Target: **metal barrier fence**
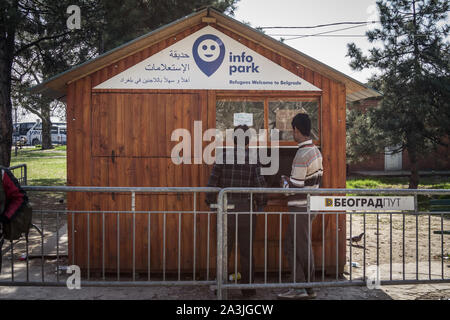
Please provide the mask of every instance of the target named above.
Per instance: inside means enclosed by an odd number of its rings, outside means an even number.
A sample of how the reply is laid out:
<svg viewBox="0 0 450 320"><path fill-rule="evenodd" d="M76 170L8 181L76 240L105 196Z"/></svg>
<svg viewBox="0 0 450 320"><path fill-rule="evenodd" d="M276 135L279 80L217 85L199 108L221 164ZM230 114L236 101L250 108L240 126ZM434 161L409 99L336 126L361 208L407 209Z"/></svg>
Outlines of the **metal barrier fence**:
<svg viewBox="0 0 450 320"><path fill-rule="evenodd" d="M450 190L370 189L301 189L225 188L220 191L218 199L219 208L218 212L217 277L218 299L227 299L227 289L300 288L336 287L346 286L387 285L430 283L450 283L450 272L444 268L444 261L449 258L449 246L444 246L444 234L448 233L444 228L444 215L446 229L450 230L450 211L419 211L418 197L450 195ZM291 280L283 281L282 269L283 215L294 215L294 230L292 260L295 266L295 255L297 242L296 219L302 216L308 216L307 250L304 254L307 258L307 271L311 266L311 222L314 214L319 214L322 226L321 261L322 265L320 281L311 281L309 271L303 281L296 281L296 267L291 267ZM312 195L412 195L414 199L414 212L402 211L371 212L365 211L329 212L325 211L315 212L311 211L311 200ZM262 281L252 281L252 263L249 264L249 283L238 283L237 278L238 216L243 214L251 217L264 216L264 276ZM228 195L237 193L249 195L248 199L251 204L255 194L304 194L307 199L306 212L255 212L252 205L249 211L243 212L229 211ZM278 276L272 281L268 280L267 258L268 254L267 240L268 234L267 215L279 215L278 258ZM336 265L335 278L325 277L325 218L330 215L336 219L334 234L336 242L335 265ZM234 278L228 281L227 232L227 218L230 214L235 215L235 245ZM343 264L340 260L340 239L339 234L341 230L339 216L345 216L345 241L349 243L346 252L347 278L341 277L338 267ZM359 242L363 240L363 245L356 248L362 249L362 271L354 272L355 263L353 242ZM367 241L369 229L375 232L375 240L370 249L374 249L375 253L369 256L369 245ZM387 218L387 234L381 235L380 222L385 223ZM250 258L252 255L252 225L250 221ZM358 223L361 233L354 235L355 219ZM439 236L432 239L431 228L439 229L433 233ZM426 274L419 267L427 266ZM419 256L419 251L425 251L424 257ZM386 262L381 263L382 252ZM428 220L423 224L419 224L424 218ZM433 267L435 272L438 267L438 273L432 273ZM393 249L399 251L394 256ZM388 243L388 247L382 245ZM367 266L368 262L371 270Z"/></svg>
<svg viewBox="0 0 450 320"><path fill-rule="evenodd" d="M157 187L153 188L125 187L52 187L24 186L30 199L38 201L42 193L48 193L47 198L54 199L56 206L65 207L64 200L55 197L55 193L76 193L92 196L106 194L127 197L129 210L68 210L67 208L43 209L39 203L33 205L33 222L39 228L33 228L25 241L10 242L4 252L3 271L0 275L0 286L66 286L68 277L65 272L70 265L82 264L81 282L82 286L169 286L192 285L216 285L210 274L210 262L213 258L210 248L210 240L215 244L211 228L213 211L199 211L201 195L210 192L217 193L220 188L197 188ZM138 196L155 195L160 200L167 195L190 195L192 207L182 204L186 207L178 210L151 210L139 211L135 209ZM196 258L200 256L197 251L199 243L196 221L201 214L208 227L202 239L206 241L206 268L201 275ZM137 268L137 236L147 241L147 253L145 270ZM165 262L170 249L165 247L170 240L172 244L176 238L175 248L171 248L172 258L175 249L177 257L177 269L167 270ZM151 270L152 250L161 244L161 266L156 270ZM192 252L183 252L182 234L192 233ZM193 230L182 230L181 226L186 217L191 217ZM168 219L178 222L177 228L169 234L166 223ZM160 229L154 237L149 231L153 223L161 223ZM189 265L181 265L181 254L190 256ZM187 275L182 271L190 267L190 279L186 280ZM111 255L114 255L115 263L108 265ZM117 245L111 251L111 241L115 241ZM100 249L94 252L93 240ZM16 263L18 248L22 254ZM123 258L127 253L132 263L125 263L129 259ZM136 231L146 229L145 236ZM107 227L113 227L108 236ZM72 244L68 243L70 233ZM156 221L154 217L158 215L160 219ZM123 252L125 247L131 252ZM93 228L97 222L97 229Z"/></svg>
<svg viewBox="0 0 450 320"><path fill-rule="evenodd" d="M19 165L13 166L8 168L14 175L22 186L28 185L27 184L28 181L27 176L27 165L25 164L21 164Z"/></svg>
<svg viewBox="0 0 450 320"><path fill-rule="evenodd" d="M66 286L67 275L65 271L69 265L77 264L82 259L82 286L169 286L202 285L217 289L217 299L226 299L229 289L303 288L341 286L365 286L368 280L379 280L380 285L450 282L449 271L444 266L449 247L445 246L444 235L450 228L449 211L426 211L423 205L429 200L422 197L450 195L450 190L370 189L270 189L248 188L132 188L110 187L47 187L23 186L32 199L45 201L34 206L34 223L40 229L32 229L28 240L10 244L4 251L3 270L0 276L0 286ZM314 214L310 209L310 198L315 195L414 195L414 212L395 211L377 212L356 211L338 212L319 212L314 221L322 222L320 251L322 268L316 271L322 275L313 282L309 272L305 281L297 281L295 267L290 275L282 261L287 257L282 252L285 225L283 221L286 216L293 216L294 224L293 254L296 250L296 219L308 215L308 271L311 264L311 223ZM238 215L249 215L264 224L263 250L264 266L260 274L246 283L238 282L238 266L239 236ZM307 198L307 212L268 212L253 209L253 205L249 205L249 211L236 212L229 203L229 195L235 193L248 194L248 200L251 204L256 194L305 194ZM128 210L67 210L64 199L58 198L55 194L68 192L75 194L88 194L93 198L98 195L115 194L127 203ZM332 278L325 268L325 232L331 232L324 222L332 219L336 222L335 230L331 230L336 243L335 259L332 263L336 268ZM235 232L234 279L229 281L227 237L228 217L232 213L236 219ZM164 208L172 206L172 210L135 210L144 203L139 197L153 195L157 197L172 195L177 198L166 198ZM204 194L212 192L218 193L218 210L200 210ZM278 234L275 247L279 249L276 256L268 245L268 232ZM252 223L249 224L249 257L253 255ZM142 250L141 240L147 244L145 258L136 255L137 249ZM160 262L156 270L151 268L156 247ZM204 216L205 230L198 230L196 222L200 216ZM191 235L188 253L183 237L188 231ZM175 269L167 266L168 255L177 261ZM182 222L187 216L194 221L186 224L189 229L182 229ZM119 244L125 238L130 252L125 252ZM167 226L168 219L176 225L176 229L168 231ZM153 231L157 221L160 229L153 235L149 230ZM340 260L342 247L346 253L345 261ZM360 240L352 241L353 236L364 233ZM181 201L181 207L173 207L171 202ZM217 218L216 229L210 228L214 218ZM255 271L250 258L249 274ZM269 216L278 223L268 225ZM339 266L346 264L344 276ZM342 232L345 232L345 243L342 244ZM128 239L122 234L129 229ZM69 245L67 239L69 235L73 242ZM35 195L48 192L46 197ZM83 228L96 231L82 232ZM217 244L215 255L212 247ZM187 253L191 257L183 260ZM200 269L200 258L203 264Z"/></svg>

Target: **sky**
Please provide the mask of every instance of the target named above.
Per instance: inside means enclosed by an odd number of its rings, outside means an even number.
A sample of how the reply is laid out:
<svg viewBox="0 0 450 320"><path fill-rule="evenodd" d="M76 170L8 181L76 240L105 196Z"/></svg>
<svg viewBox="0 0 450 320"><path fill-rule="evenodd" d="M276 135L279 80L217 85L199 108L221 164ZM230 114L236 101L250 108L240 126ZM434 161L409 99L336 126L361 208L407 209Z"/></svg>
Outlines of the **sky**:
<svg viewBox="0 0 450 320"><path fill-rule="evenodd" d="M338 22L361 21L379 21L375 0L241 0L237 5L234 18L242 22L248 22L253 27L280 26L312 26ZM365 52L374 45L368 42L367 37L349 37L348 35L363 35L371 28L379 25L369 24L346 30L330 33L334 35L347 35L344 37L329 37L321 36L307 37L285 41L286 44L346 74L361 82L365 83L370 76L375 70L354 71L349 67L350 58L346 56L348 43L353 42ZM354 25L338 25L327 27L308 29L264 29L265 33L269 35L276 34L285 34L284 39L292 38L286 34L302 35L319 33L343 28L354 27ZM279 39L280 35L272 37Z"/></svg>

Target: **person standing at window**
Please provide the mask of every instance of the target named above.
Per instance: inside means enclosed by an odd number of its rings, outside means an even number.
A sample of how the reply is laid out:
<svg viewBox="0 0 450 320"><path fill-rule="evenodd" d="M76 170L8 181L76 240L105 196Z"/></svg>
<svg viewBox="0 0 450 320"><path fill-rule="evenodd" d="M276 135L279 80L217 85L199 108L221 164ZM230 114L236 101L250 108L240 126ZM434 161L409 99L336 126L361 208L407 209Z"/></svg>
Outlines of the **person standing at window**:
<svg viewBox="0 0 450 320"><path fill-rule="evenodd" d="M293 133L294 140L300 144L292 164L291 177L282 176L282 186L286 188L319 188L323 174L322 155L320 151L313 143L310 137L311 127L311 121L307 114L300 113L295 116L292 121ZM295 278L296 282L307 282L309 273L309 280L314 282L314 259L309 231L311 227L315 215L301 214L296 214L295 219L293 213L289 217L290 221L284 244L284 252L288 259L289 265L293 274L295 265ZM288 202L289 212L307 212L307 194L292 194L288 196ZM287 292L278 295L278 299L302 299L315 298L315 293L312 288L291 289ZM296 223L296 251L294 254L294 219ZM309 258L309 271L308 268L308 260ZM295 255L295 263L293 259Z"/></svg>
<svg viewBox="0 0 450 320"><path fill-rule="evenodd" d="M248 125L237 126L234 130L234 149L223 152L223 160L221 164L216 161L213 167L208 183L208 187L218 187L222 188L231 187L255 187L264 188L266 184L264 178L261 174L261 165L256 161L250 161L249 146L250 139L247 135ZM252 215L252 231L250 234L250 206L250 197L249 193L230 193L228 196L228 204L234 204L234 209L228 210L227 219L227 241L228 257L229 257L235 240L236 224L236 215L230 212L247 212L238 215L237 223L238 241L237 245L240 253L240 269L242 276L241 283L249 283L254 277L254 258L252 253L252 269L250 274L250 235L254 238L256 223L256 216ZM263 193L254 194L254 198L257 208L262 208L266 203L266 198ZM217 203L216 194L212 193L207 195L207 204ZM248 297L256 294L255 289L242 289L243 296ZM227 153L233 151L234 155L232 163L227 162ZM242 134L245 135L245 145L237 142L244 140L237 137Z"/></svg>

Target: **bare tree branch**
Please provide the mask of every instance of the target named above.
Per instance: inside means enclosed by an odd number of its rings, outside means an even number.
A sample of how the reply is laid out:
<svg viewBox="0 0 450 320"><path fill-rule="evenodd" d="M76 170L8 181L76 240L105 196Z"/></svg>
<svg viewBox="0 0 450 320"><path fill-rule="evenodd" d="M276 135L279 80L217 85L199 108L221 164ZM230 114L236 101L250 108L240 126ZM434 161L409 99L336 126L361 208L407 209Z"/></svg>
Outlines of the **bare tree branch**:
<svg viewBox="0 0 450 320"><path fill-rule="evenodd" d="M49 36L43 37L24 46L20 48L16 51L14 52L14 56L16 56L20 54L22 52L36 45L42 41L47 40L58 39L56 38L62 37L70 33L72 31L70 31L57 35L53 36Z"/></svg>

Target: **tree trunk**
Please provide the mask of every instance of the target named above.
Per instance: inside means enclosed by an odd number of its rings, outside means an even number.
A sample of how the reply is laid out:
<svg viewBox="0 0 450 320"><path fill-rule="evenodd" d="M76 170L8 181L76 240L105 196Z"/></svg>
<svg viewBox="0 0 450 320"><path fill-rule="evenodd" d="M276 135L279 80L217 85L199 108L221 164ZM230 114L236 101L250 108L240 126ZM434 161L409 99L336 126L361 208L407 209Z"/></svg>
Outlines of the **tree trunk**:
<svg viewBox="0 0 450 320"><path fill-rule="evenodd" d="M7 167L9 167L11 158L12 136L13 131L12 122L11 86L11 69L12 63L11 52L12 48L9 47L8 40L0 39L0 165Z"/></svg>
<svg viewBox="0 0 450 320"><path fill-rule="evenodd" d="M0 165L7 167L9 167L11 158L12 136L13 131L12 122L11 84L11 74L13 58L16 24L18 17L18 1L16 0L11 2L3 3L2 2L0 16Z"/></svg>
<svg viewBox="0 0 450 320"><path fill-rule="evenodd" d="M413 133L408 140L408 150L411 172L409 187L411 189L418 189L419 179L417 159L417 145L416 143L417 139ZM419 58L419 54L420 52L417 40L417 32L416 1L414 0L412 2L413 18L413 23L414 31L413 35L414 57L414 80L413 87L418 85L421 73L421 68Z"/></svg>
<svg viewBox="0 0 450 320"><path fill-rule="evenodd" d="M47 105L43 107L42 108L42 149L44 150L53 148L51 138L51 126L50 111L50 107L51 106Z"/></svg>
<svg viewBox="0 0 450 320"><path fill-rule="evenodd" d="M4 60L0 58L0 165L2 166L9 167L11 158L12 136L12 107L10 93L10 83L9 79L4 78L10 78L7 70L10 70ZM1 48L0 53L1 55Z"/></svg>
<svg viewBox="0 0 450 320"><path fill-rule="evenodd" d="M418 188L419 180L418 166L417 159L417 154L415 146L413 145L408 148L408 153L410 165L411 174L409 184L409 189L416 189Z"/></svg>

